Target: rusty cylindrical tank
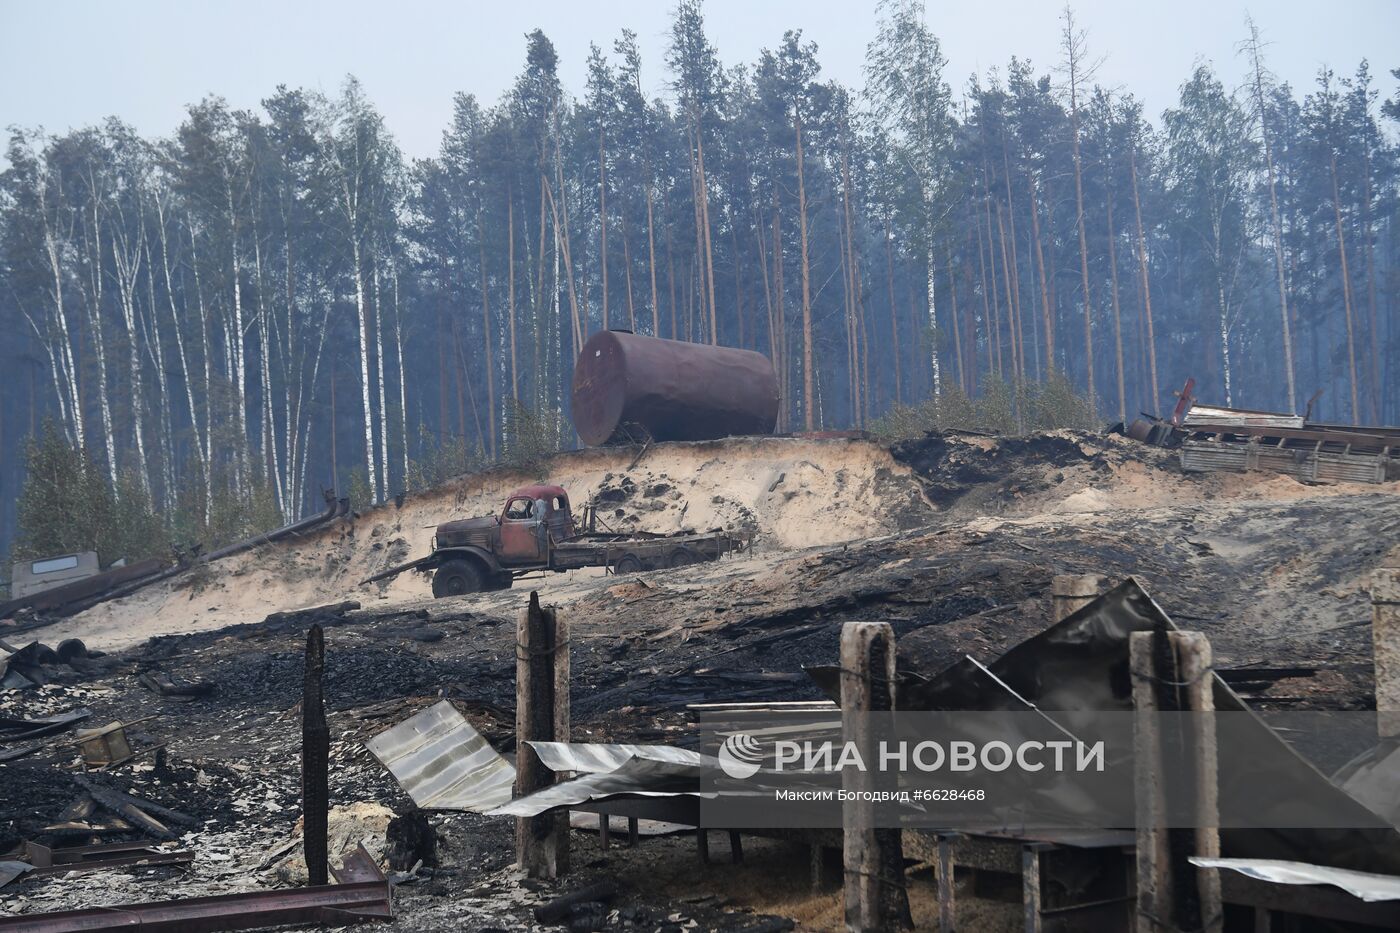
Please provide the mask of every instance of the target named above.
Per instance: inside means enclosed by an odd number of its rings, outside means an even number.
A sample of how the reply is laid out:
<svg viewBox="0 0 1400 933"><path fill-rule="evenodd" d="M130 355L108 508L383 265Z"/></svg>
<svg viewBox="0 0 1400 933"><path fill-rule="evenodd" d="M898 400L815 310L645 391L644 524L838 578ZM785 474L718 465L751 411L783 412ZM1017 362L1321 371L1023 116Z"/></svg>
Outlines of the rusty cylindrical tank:
<svg viewBox="0 0 1400 933"><path fill-rule="evenodd" d="M758 352L643 336L624 331L600 331L585 342L575 367L572 391L573 421L584 444L597 445L628 435L627 425L643 428L656 441L703 440L735 435L772 433L776 423L779 401L776 376L770 360Z"/></svg>

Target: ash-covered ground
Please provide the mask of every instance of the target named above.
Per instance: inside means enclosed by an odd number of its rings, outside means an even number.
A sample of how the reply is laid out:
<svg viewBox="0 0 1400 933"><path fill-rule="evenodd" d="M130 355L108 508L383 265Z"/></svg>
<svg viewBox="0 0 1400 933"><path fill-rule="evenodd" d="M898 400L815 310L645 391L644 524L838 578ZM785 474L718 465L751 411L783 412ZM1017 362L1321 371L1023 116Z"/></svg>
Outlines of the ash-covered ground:
<svg viewBox="0 0 1400 933"><path fill-rule="evenodd" d="M1307 487L1283 476L1184 476L1169 453L1111 437L1058 433L1012 440L947 434L895 446L891 461L904 472L880 509L881 533L802 549L771 545L719 563L619 577L595 572L518 583L512 591L433 601L420 577L386 590L347 587L338 595L363 607L171 630L71 668L55 667L53 685L3 695L6 716L35 716L88 707L91 725L153 717L130 730L135 745L166 744L161 761L148 758L85 778L188 814L196 821L177 830L196 855L193 865L23 879L0 889L0 913L19 913L271 887L298 882L300 701L306 628L315 620L326 628L326 703L331 713L332 847L382 843L386 819L411 808L408 798L363 747L362 741L444 696L454 702L501 753L513 752L515 619L532 586L569 618L574 740L688 743L692 737L687 703L821 698L802 668L836 662L840 626L847 621L890 621L898 635L901 661L933 674L966 653L986 662L1048 625L1050 579L1060 573L1136 574L1178 624L1210 636L1218 669L1291 666L1311 673L1253 683L1246 691L1260 708L1371 708L1368 571L1397 561L1400 496L1396 487ZM594 832L574 831L574 872L560 884L523 884L512 871L512 823L470 814L436 814L441 866L397 887L398 930L528 929L532 906L596 878L616 879L622 889L605 921L609 929L745 929L785 916L807 929L841 928L839 892L811 892L805 847L745 837L746 864L732 866L720 834L712 845L713 864L701 868L691 835L644 837L635 850L618 843L605 855ZM0 768L0 853L23 839L68 845L88 841L45 830L78 795L72 746L58 745ZM724 491L682 482L643 459L632 471L612 469L595 484L617 520L641 526L645 515ZM194 700L160 696L139 683L144 672L214 683L214 694ZM52 642L86 635L82 616L1 638ZM916 917L932 919L931 878L910 876ZM388 520L381 511L335 534L362 536ZM270 548L260 559L266 567L287 563L287 555ZM193 616L220 590L187 600ZM746 520L763 536L765 512L754 509ZM222 592L251 584L230 576Z"/></svg>

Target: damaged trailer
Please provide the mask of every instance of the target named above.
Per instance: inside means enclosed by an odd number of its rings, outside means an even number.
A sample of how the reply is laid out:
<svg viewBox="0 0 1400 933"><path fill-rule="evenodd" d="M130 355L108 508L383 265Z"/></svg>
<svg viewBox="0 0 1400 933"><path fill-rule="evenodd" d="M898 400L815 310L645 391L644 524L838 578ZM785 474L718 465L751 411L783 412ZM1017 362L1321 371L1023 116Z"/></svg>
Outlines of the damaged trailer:
<svg viewBox="0 0 1400 933"><path fill-rule="evenodd" d="M1302 482L1320 484L1351 483L1378 484L1400 479L1400 427L1345 425L1312 422L1300 415L1198 405L1190 393L1194 381L1188 381L1171 419L1165 420L1146 415L1126 426L1123 432L1134 439L1157 446L1179 449L1180 465L1185 472L1237 472L1258 471L1288 474Z"/></svg>

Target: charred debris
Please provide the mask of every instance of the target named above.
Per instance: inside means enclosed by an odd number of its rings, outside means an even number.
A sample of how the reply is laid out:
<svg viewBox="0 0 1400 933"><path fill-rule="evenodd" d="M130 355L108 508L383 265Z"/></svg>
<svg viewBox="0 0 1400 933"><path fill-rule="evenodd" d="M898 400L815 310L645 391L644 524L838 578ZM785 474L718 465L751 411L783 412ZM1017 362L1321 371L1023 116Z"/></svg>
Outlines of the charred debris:
<svg viewBox="0 0 1400 933"><path fill-rule="evenodd" d="M1284 473L1306 483L1361 483L1378 484L1400 479L1400 428L1323 423L1310 420L1311 402L1303 415L1217 407L1199 404L1192 394L1194 380L1188 380L1179 394L1177 404L1170 418L1143 417L1122 428L1127 435L1141 442L1180 450L1180 467L1187 472L1235 472L1258 471Z"/></svg>
<svg viewBox="0 0 1400 933"><path fill-rule="evenodd" d="M987 710L1027 705L1049 716L1148 709L1387 710L1400 707L1400 571L1388 567L1400 503L1381 493L1099 512L1091 523L1060 516L996 520L1017 501L1053 492L1067 470L1104 478L1131 462L1161 483L1187 482L1181 470L1276 470L1307 482L1388 482L1395 429L1364 429L1195 405L1188 387L1176 414L1125 429L1147 445L1067 432L1016 439L945 433L893 445L894 456L918 475L930 506L893 535L787 555L606 577L566 605L524 591L394 604L345 601L104 654L72 641L18 643L17 634L63 624L35 615L4 628L6 713L0 719L0 930L249 929L283 924L342 925L395 919L397 929L727 930L846 929L1392 929L1400 927L1400 844L1394 724L1380 716L1371 748L1298 748L1260 722L1283 764L1271 769L1202 741L1201 805L1242 787L1362 808L1378 817L1371 830L1179 830L1150 815L1135 831L1017 832L1014 827L872 830L858 803L843 811L843 826L806 831L701 826L696 802L716 762L696 748L696 716L717 707L814 712L845 721L865 710ZM607 506L624 510L646 492L613 477ZM991 516L987 521L939 520L961 509ZM1128 770L1127 786L1150 787L1150 774Z"/></svg>

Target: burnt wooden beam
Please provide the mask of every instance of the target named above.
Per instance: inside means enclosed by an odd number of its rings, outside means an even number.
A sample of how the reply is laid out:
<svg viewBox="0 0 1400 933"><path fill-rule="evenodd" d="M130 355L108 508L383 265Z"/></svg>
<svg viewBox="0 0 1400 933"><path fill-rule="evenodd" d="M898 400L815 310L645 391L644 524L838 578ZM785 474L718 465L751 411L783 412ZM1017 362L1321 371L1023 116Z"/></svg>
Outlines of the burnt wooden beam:
<svg viewBox="0 0 1400 933"><path fill-rule="evenodd" d="M866 792L888 788L895 776L855 769L842 769L842 787L853 797L843 803L844 908L847 931L863 933L914 928L904 879L901 831L897 828L876 828L875 806ZM896 644L893 629L888 623L853 622L843 625L840 646L840 673L843 741L854 744L863 761L877 761L876 737L870 716L895 709Z"/></svg>
<svg viewBox="0 0 1400 933"><path fill-rule="evenodd" d="M1096 574L1080 574L1078 575L1057 575L1052 578L1052 621L1057 622L1062 620L1090 603L1106 590L1106 581L1104 577Z"/></svg>
<svg viewBox="0 0 1400 933"><path fill-rule="evenodd" d="M328 827L329 793L328 784L329 732L325 714L323 691L324 659L324 640L321 625L313 624L308 632L304 676L304 692L302 706L302 763L303 849L308 875L308 884L318 886L328 884Z"/></svg>
<svg viewBox="0 0 1400 933"><path fill-rule="evenodd" d="M557 777L543 765L529 741L569 741L570 729L569 651L567 623L551 608L541 607L537 592L531 591L527 607L519 614L517 628L517 682L516 715L517 749L515 795L521 797L554 783ZM563 811L516 819L516 852L518 865L530 878L555 879L567 873L569 860L568 811Z"/></svg>
<svg viewBox="0 0 1400 933"><path fill-rule="evenodd" d="M1210 643L1200 632L1136 632L1130 639L1130 670L1136 718L1134 740L1137 840L1137 932L1144 933L1190 930L1218 933L1223 928L1219 870L1195 868L1190 857L1219 857L1217 758Z"/></svg>
<svg viewBox="0 0 1400 933"><path fill-rule="evenodd" d="M1371 586L1373 654L1375 694L1379 738L1385 739L1400 735L1400 568L1382 568L1373 572Z"/></svg>

